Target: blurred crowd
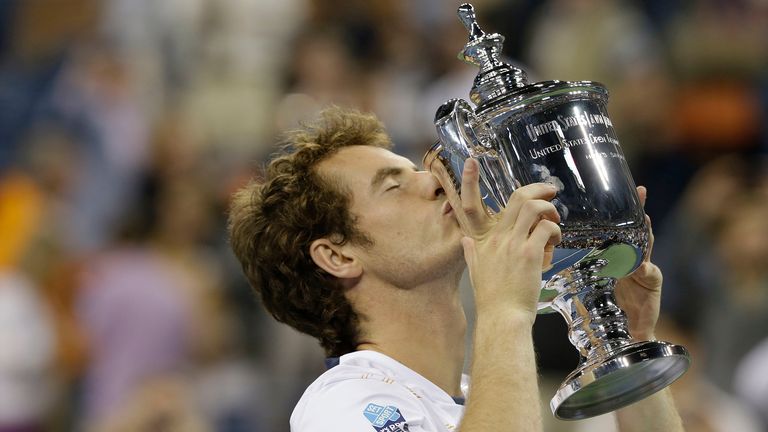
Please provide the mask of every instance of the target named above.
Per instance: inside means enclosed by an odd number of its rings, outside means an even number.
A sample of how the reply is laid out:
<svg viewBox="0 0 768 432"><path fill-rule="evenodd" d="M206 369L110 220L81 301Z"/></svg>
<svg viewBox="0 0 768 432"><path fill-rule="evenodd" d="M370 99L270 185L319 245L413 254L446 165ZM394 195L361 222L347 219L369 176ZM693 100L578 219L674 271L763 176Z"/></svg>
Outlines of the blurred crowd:
<svg viewBox="0 0 768 432"><path fill-rule="evenodd" d="M315 115L324 105L335 104L375 112L385 123L398 151L417 162L436 138L432 121L435 109L448 98L466 97L477 70L455 59L467 35L455 16L458 0L1 0L0 5L0 432L69 431L285 431L290 411L307 384L323 371L322 352L314 341L272 321L259 306L228 249L225 233L227 203L231 192L260 171L283 130ZM693 368L672 388L689 431L768 431L768 2L761 0L616 1L612 0L475 0L479 23L485 30L504 34L506 57L527 70L531 80L600 80L611 92L609 111L637 183L649 187L647 207L657 235L654 257L665 273L663 310L658 337L686 345L694 355ZM559 382L574 365L575 351L568 343L559 317L542 317L536 327L543 381ZM598 419L590 424L554 422L550 430L613 430Z"/></svg>

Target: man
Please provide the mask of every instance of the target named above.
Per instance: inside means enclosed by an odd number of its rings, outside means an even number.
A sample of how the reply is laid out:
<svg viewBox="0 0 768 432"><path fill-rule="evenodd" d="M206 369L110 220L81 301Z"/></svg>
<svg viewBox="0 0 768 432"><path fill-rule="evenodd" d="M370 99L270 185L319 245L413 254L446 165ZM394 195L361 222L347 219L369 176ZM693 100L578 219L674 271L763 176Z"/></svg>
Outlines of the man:
<svg viewBox="0 0 768 432"><path fill-rule="evenodd" d="M372 116L330 107L318 121L288 135L289 151L269 163L264 182L253 182L234 196L230 218L230 240L249 280L275 318L319 339L329 357L341 359L307 389L291 416L292 432L337 431L511 431L541 431L538 387L531 330L535 317L542 265L560 239L559 217L551 202L556 190L545 184L532 184L515 190L506 209L493 219L483 210L478 185L478 165L473 161L466 163L461 203L449 203L440 184L430 173L418 170L410 161L389 151L391 144L381 124ZM647 261L631 276L621 281L618 295L630 317L635 337L651 338L658 314L661 278L658 268ZM682 430L679 418L666 391L618 412L622 431ZM474 289L477 315L471 369L472 383L463 407L466 378L462 377L466 323L457 288L466 263Z"/></svg>

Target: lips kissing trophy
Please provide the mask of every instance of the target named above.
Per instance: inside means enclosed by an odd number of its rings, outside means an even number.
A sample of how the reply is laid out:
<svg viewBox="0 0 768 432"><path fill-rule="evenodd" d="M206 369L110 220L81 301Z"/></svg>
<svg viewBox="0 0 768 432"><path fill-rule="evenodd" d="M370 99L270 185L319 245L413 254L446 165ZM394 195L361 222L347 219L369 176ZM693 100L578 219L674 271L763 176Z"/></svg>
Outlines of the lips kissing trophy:
<svg viewBox="0 0 768 432"><path fill-rule="evenodd" d="M615 410L644 398L669 385L686 371L691 361L684 347L661 341L638 341L629 334L626 314L615 304L614 289L617 279L627 275L639 266L648 248L649 231L635 186L606 109L608 93L604 86L595 82L547 81L529 84L525 72L500 60L503 36L484 33L476 23L473 6L465 4L458 8L459 18L470 33L469 40L458 58L481 68L469 96L476 107L461 99L450 100L438 108L435 119L439 140L424 156L424 165L439 178L449 194L459 195L464 162L474 157L480 164L480 185L487 211L500 212L515 188L535 182L549 182L559 189L553 202L561 217L562 242L556 250L552 265L543 273L538 313L558 312L566 319L569 329L569 339L581 355L581 363L564 381L550 402L553 414L560 419L582 419Z"/></svg>

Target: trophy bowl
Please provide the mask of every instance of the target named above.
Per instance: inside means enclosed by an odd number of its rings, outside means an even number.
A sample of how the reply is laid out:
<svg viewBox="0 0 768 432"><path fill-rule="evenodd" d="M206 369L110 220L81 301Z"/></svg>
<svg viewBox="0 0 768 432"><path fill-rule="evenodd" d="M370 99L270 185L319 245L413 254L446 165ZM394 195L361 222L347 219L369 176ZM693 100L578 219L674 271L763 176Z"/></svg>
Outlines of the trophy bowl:
<svg viewBox="0 0 768 432"><path fill-rule="evenodd" d="M439 140L424 156L424 166L438 178L450 199L458 200L464 163L469 158L477 159L480 167L480 187L486 209L492 213L502 211L515 188L537 182L546 182L556 186L557 192L553 202L561 218L562 243L556 248L553 262L543 271L538 313L559 312L569 326L569 339L581 355L580 365L564 381L549 404L554 415L562 419L581 419L612 411L644 398L669 385L687 370L691 360L685 347L661 341L637 341L630 335L626 315L616 304L614 290L617 280L629 274L639 266L648 248L649 228L629 169L607 111L608 92L601 84L589 81L551 81L529 84L523 71L499 60L503 37L497 34L485 34L476 23L472 5L464 4L458 10L459 17L470 33L470 40L458 57L481 68L469 96L477 108L460 99L451 99L437 109L435 123Z"/></svg>

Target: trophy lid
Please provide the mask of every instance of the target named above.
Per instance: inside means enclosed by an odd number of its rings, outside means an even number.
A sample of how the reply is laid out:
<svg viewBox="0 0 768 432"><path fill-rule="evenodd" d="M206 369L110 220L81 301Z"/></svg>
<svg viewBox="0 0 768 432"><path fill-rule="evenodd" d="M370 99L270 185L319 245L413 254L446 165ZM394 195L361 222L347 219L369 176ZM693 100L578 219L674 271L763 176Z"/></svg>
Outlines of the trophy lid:
<svg viewBox="0 0 768 432"><path fill-rule="evenodd" d="M490 104L528 84L526 74L523 70L500 60L504 37L498 33L486 34L477 24L473 5L464 2L457 10L457 15L469 32L469 41L458 55L459 59L465 62L479 67L480 71L474 80L474 84L470 92L470 99L478 106L478 110L485 108Z"/></svg>

